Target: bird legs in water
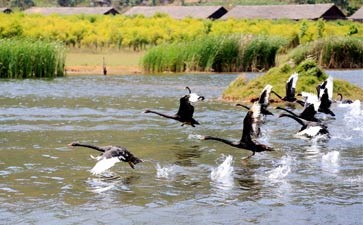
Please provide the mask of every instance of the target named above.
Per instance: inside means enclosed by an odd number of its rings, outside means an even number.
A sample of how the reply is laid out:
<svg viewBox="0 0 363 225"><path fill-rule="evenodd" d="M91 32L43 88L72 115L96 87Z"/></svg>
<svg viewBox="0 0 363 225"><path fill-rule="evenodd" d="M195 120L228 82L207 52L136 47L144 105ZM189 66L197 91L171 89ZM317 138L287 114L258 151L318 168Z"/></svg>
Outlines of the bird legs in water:
<svg viewBox="0 0 363 225"><path fill-rule="evenodd" d="M254 150L251 155L241 158L241 160L246 160L250 158L255 155L255 154Z"/></svg>

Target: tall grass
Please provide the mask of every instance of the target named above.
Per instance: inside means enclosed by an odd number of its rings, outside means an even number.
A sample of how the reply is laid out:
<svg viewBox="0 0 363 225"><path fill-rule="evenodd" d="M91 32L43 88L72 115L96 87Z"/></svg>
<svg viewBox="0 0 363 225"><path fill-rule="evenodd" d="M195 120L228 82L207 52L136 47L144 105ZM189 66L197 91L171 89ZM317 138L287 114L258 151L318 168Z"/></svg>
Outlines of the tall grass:
<svg viewBox="0 0 363 225"><path fill-rule="evenodd" d="M163 72L165 71L176 72L197 71L208 72L212 71L217 72L254 71L256 70L267 69L275 65L275 56L280 48L287 45L287 41L283 38L259 36L255 37L249 36L232 35L228 36L203 36L191 41L187 41L179 43L163 44L150 49L145 55L142 60L143 69L147 72Z"/></svg>
<svg viewBox="0 0 363 225"><path fill-rule="evenodd" d="M18 79L33 78L49 78L61 76L64 76L65 53L65 49L63 45L59 43L36 40L10 39L0 39L0 78L14 78Z"/></svg>
<svg viewBox="0 0 363 225"><path fill-rule="evenodd" d="M328 37L330 38L320 39L316 41L299 46L291 51L287 56L288 59L292 59L296 65L298 64L307 58L311 57L316 59L319 65L323 66L325 68L363 68L363 40L359 38L349 37Z"/></svg>

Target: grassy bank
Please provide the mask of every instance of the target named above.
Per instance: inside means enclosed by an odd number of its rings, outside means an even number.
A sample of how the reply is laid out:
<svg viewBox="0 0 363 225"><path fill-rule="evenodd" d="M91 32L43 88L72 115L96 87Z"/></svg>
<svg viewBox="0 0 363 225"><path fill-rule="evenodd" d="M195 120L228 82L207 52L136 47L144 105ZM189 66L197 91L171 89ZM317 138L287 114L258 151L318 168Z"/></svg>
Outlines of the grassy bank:
<svg viewBox="0 0 363 225"><path fill-rule="evenodd" d="M66 52L66 58L65 65L66 71L68 75L103 75L103 60L104 58L108 76L109 75L132 74L137 74L141 73L140 61L145 52L141 51L136 52L125 49L120 50L118 49L111 49L100 51L96 51L88 49L68 48Z"/></svg>
<svg viewBox="0 0 363 225"><path fill-rule="evenodd" d="M242 75L235 79L226 89L223 94L223 99L231 101L249 101L258 97L259 97L261 91L267 84L271 84L273 86L273 90L279 93L283 96L285 92L285 85L287 80L292 73L297 72L299 73L299 78L297 83L296 94L303 91L307 92L316 93L316 86L325 80L328 76L317 64L314 59L308 59L303 61L299 65L295 66L288 63L270 69L266 74L248 82ZM363 89L344 81L335 79L334 82L334 93L342 93L346 98L363 100ZM278 101L278 98L272 95L272 100Z"/></svg>
<svg viewBox="0 0 363 225"><path fill-rule="evenodd" d="M64 76L64 66L65 56L64 52L65 48L61 43L42 41L38 40L6 39L0 39L0 78L18 78L22 79L27 78L42 78Z"/></svg>
<svg viewBox="0 0 363 225"><path fill-rule="evenodd" d="M230 36L204 36L191 41L187 41L179 43L164 44L150 49L143 58L142 63L144 71L149 72L165 72L163 71L176 72L199 71L206 72L225 72L248 71L265 70L275 65L275 58L277 53L280 48L288 44L287 40L278 37L256 36L257 37L250 36L232 35Z"/></svg>

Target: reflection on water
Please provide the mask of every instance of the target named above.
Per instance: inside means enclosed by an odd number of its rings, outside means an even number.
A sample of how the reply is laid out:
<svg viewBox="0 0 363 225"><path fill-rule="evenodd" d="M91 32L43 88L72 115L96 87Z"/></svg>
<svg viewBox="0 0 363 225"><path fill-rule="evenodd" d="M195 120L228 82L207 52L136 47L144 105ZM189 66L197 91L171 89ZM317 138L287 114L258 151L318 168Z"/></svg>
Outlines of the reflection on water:
<svg viewBox="0 0 363 225"><path fill-rule="evenodd" d="M301 127L294 121L268 117L262 127L263 136L257 141L274 147L275 151L259 153L247 160L243 160L250 152L238 149L216 142L204 142L200 137L204 135L220 136L232 140L240 139L243 118L247 112L228 103L219 101L222 91L238 75L228 74L224 75L105 76L68 77L51 80L0 81L0 215L3 224L94 224L133 223L150 224L290 224L293 217L295 224L357 224L363 220L362 210L363 186L363 110L359 100L350 105L337 103L332 106L337 119L322 116L332 137L327 141L305 140L293 136ZM75 141L102 146L107 145L123 145L145 161L136 165L134 170L124 163L118 163L102 176L93 176L89 171L96 163L88 156L99 154L91 149L69 149L66 144ZM196 128L182 126L177 122L141 113L148 107L172 114L177 111L179 97L185 94L185 86L206 97L206 101L196 104L194 117L202 124ZM346 77L362 86L360 77L349 74L356 71L338 71L335 77Z"/></svg>

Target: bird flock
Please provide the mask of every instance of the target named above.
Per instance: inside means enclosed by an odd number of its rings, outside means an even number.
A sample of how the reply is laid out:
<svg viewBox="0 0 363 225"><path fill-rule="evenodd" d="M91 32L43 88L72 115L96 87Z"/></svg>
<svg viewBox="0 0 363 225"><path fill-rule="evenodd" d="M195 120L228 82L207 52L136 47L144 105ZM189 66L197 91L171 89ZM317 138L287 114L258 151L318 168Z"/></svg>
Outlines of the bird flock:
<svg viewBox="0 0 363 225"><path fill-rule="evenodd" d="M335 115L330 108L333 102L339 102L343 104L352 104L351 100L343 98L342 94L338 93L340 100L333 100L333 78L329 77L323 82L316 87L317 92L316 94L305 92L295 93L298 79L298 73L293 73L288 79L285 86L286 92L284 98L275 92L270 84L267 84L261 92L259 98L254 101L250 107L239 103L235 105L248 110L243 120L242 138L238 141L233 141L218 137L206 135L200 135L198 139L218 141L233 147L252 152L252 154L243 159L251 158L256 152L275 151L272 147L260 143L255 139L262 135L260 128L265 123L267 116L275 115L268 109L270 102L270 97L271 93L275 94L282 102L286 102L303 106L301 113L296 113L289 109L279 106L275 108L284 112L278 116L279 118L286 117L294 120L302 126L296 135L307 138L311 138L318 137L326 140L330 138L328 128L321 119L315 117L319 113L323 113L335 118ZM99 175L110 168L118 162L127 162L133 170L135 165L144 161L135 156L124 147L118 146L108 146L100 147L93 145L76 142L72 142L67 146L74 147L86 147L101 152L99 156L95 157L91 155L92 158L98 161L90 171L93 175ZM149 109L145 109L144 113L149 114L155 114L162 117L180 122L182 126L187 125L194 127L201 124L193 118L194 112L194 107L192 103L205 100L205 97L192 92L190 88L186 87L188 93L179 99L179 109L175 114L170 115Z"/></svg>

